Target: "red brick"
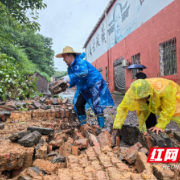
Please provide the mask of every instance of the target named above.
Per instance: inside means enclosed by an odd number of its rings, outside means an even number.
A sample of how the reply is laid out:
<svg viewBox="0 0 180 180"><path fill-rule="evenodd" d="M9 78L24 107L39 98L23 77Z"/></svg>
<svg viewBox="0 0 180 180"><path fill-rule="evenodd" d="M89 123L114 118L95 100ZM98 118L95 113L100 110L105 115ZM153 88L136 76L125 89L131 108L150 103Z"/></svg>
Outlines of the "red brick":
<svg viewBox="0 0 180 180"><path fill-rule="evenodd" d="M66 104L68 101L68 99L64 99L62 102L62 104Z"/></svg>
<svg viewBox="0 0 180 180"><path fill-rule="evenodd" d="M89 172L91 173L85 173L86 177L86 180L96 180L95 173L93 172Z"/></svg>
<svg viewBox="0 0 180 180"><path fill-rule="evenodd" d="M163 169L163 165L165 164L154 164L153 167L153 172L155 176L157 179L163 179L164 180L169 179L167 180L171 179L175 179L175 173L171 171L171 170L167 168L168 169Z"/></svg>
<svg viewBox="0 0 180 180"><path fill-rule="evenodd" d="M83 170L82 166L81 168L80 165L77 163L70 163L69 168L74 172L82 172Z"/></svg>
<svg viewBox="0 0 180 180"><path fill-rule="evenodd" d="M60 113L59 109L55 109L56 113L56 118L60 118Z"/></svg>
<svg viewBox="0 0 180 180"><path fill-rule="evenodd" d="M124 177L120 171L119 171L114 167L109 167L108 169L107 167L108 174L110 179L115 180L119 180L117 179L122 180L120 179L125 180Z"/></svg>
<svg viewBox="0 0 180 180"><path fill-rule="evenodd" d="M121 163L116 163L115 165L118 170L122 172L131 172L132 171L125 163L119 162Z"/></svg>
<svg viewBox="0 0 180 180"><path fill-rule="evenodd" d="M120 144L120 138L118 137L116 137L116 146L118 146L119 148Z"/></svg>
<svg viewBox="0 0 180 180"><path fill-rule="evenodd" d="M69 143L73 144L74 142L74 141L70 136L67 141Z"/></svg>
<svg viewBox="0 0 180 180"><path fill-rule="evenodd" d="M65 113L64 109L60 109L60 117L63 118L65 117Z"/></svg>
<svg viewBox="0 0 180 180"><path fill-rule="evenodd" d="M86 154L80 154L82 155L78 156L78 160L80 165L83 167L87 167L87 166L91 165L90 160L89 162Z"/></svg>
<svg viewBox="0 0 180 180"><path fill-rule="evenodd" d="M58 174L59 180L72 180L72 175L70 171L71 170L64 168L66 169L60 169L58 170Z"/></svg>
<svg viewBox="0 0 180 180"><path fill-rule="evenodd" d="M101 151L101 150L100 146L93 146L94 151L98 157L102 152Z"/></svg>
<svg viewBox="0 0 180 180"><path fill-rule="evenodd" d="M135 162L137 155L138 151L142 146L139 142L137 143L125 151L126 156L125 157L125 158L128 162L129 163L131 164Z"/></svg>
<svg viewBox="0 0 180 180"><path fill-rule="evenodd" d="M89 131L91 130L91 128L90 124L85 124L81 126L80 129L81 132L84 137L86 136L86 130Z"/></svg>
<svg viewBox="0 0 180 180"><path fill-rule="evenodd" d="M38 101L40 98L41 97L37 96L33 99L36 101Z"/></svg>
<svg viewBox="0 0 180 180"><path fill-rule="evenodd" d="M73 137L74 136L73 138L74 140L83 139L86 137L82 136L82 134L77 131L79 130L75 130L74 133Z"/></svg>
<svg viewBox="0 0 180 180"><path fill-rule="evenodd" d="M69 110L67 108L65 111L65 117L67 118L71 117L69 115Z"/></svg>
<svg viewBox="0 0 180 180"><path fill-rule="evenodd" d="M91 166L87 166L84 168L84 172L87 173L91 172L95 172L96 170L93 166L89 165Z"/></svg>
<svg viewBox="0 0 180 180"><path fill-rule="evenodd" d="M73 155L69 155L68 157L67 155L67 160L70 164L74 163L78 163L78 158L77 157Z"/></svg>
<svg viewBox="0 0 180 180"><path fill-rule="evenodd" d="M78 140L77 140L74 142L75 146L76 146L80 149L84 149L88 147L88 139L80 139Z"/></svg>
<svg viewBox="0 0 180 180"><path fill-rule="evenodd" d="M46 105L51 105L53 100L46 100Z"/></svg>
<svg viewBox="0 0 180 180"><path fill-rule="evenodd" d="M148 150L144 147L139 150L139 151L145 154L145 155L148 154Z"/></svg>
<svg viewBox="0 0 180 180"><path fill-rule="evenodd" d="M72 144L70 143L66 143L68 142L64 143L61 147L60 145L59 154L62 156L67 156L71 154L72 150Z"/></svg>
<svg viewBox="0 0 180 180"><path fill-rule="evenodd" d="M86 177L84 173L82 172L72 172L72 174L73 180L86 180Z"/></svg>
<svg viewBox="0 0 180 180"><path fill-rule="evenodd" d="M100 133L98 137L100 145L103 146L107 146L112 147L112 141L110 135L108 131L105 131L101 133L101 135Z"/></svg>
<svg viewBox="0 0 180 180"><path fill-rule="evenodd" d="M145 170L150 173L152 173L152 171L153 173L152 168L150 163L147 163L147 157L144 153L140 152L138 152L137 154L136 163L135 161L135 166L139 173L141 173Z"/></svg>
<svg viewBox="0 0 180 180"><path fill-rule="evenodd" d="M48 145L47 148L47 153L50 153L52 151L53 147L52 145Z"/></svg>
<svg viewBox="0 0 180 180"><path fill-rule="evenodd" d="M56 139L49 142L49 145L52 145L53 148L57 148L63 145L64 143L64 142L63 138L59 139Z"/></svg>
<svg viewBox="0 0 180 180"><path fill-rule="evenodd" d="M110 157L109 157L106 155L100 155L99 158L101 165L105 168L112 167L112 165L110 161Z"/></svg>
<svg viewBox="0 0 180 180"><path fill-rule="evenodd" d="M106 180L107 179L104 171L97 171L96 174L96 179L99 180Z"/></svg>
<svg viewBox="0 0 180 180"><path fill-rule="evenodd" d="M78 156L78 150L79 150L77 146L72 146L72 154Z"/></svg>
<svg viewBox="0 0 180 180"><path fill-rule="evenodd" d="M96 171L101 171L102 170L102 166L101 168L99 161L93 161L92 160L91 165Z"/></svg>
<svg viewBox="0 0 180 180"><path fill-rule="evenodd" d="M62 100L58 98L57 101L59 105L62 103Z"/></svg>

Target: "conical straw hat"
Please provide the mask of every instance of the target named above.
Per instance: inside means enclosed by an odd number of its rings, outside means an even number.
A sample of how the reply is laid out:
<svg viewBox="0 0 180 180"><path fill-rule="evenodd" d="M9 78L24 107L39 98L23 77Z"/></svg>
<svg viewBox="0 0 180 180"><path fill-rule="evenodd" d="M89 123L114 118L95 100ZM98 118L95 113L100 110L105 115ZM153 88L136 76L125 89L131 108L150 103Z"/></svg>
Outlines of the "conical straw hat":
<svg viewBox="0 0 180 180"><path fill-rule="evenodd" d="M62 58L63 56L61 55L69 53L74 53L78 55L82 54L81 53L75 52L72 47L66 46L63 50L63 52L59 54L56 55L57 58Z"/></svg>

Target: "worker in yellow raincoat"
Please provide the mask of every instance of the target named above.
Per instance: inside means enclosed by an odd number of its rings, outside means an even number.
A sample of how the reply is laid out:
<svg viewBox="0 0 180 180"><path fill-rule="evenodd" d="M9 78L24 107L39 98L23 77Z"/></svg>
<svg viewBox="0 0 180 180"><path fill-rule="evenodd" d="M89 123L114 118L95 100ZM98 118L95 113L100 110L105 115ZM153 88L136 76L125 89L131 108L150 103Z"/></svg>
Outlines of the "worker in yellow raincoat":
<svg viewBox="0 0 180 180"><path fill-rule="evenodd" d="M160 116L157 120L157 124L149 129L150 130L154 131L158 134L159 131L163 132L167 125L171 120L177 123L180 128L180 87L173 81L161 78L150 78L145 80L141 79L133 82L130 87L126 93L124 98L120 105L118 106L117 110L117 114L113 125L113 129L121 129L125 119L129 110L132 111L137 111L137 115L139 123L139 129L143 132L147 132L147 129L145 123L148 117L151 112Z"/></svg>

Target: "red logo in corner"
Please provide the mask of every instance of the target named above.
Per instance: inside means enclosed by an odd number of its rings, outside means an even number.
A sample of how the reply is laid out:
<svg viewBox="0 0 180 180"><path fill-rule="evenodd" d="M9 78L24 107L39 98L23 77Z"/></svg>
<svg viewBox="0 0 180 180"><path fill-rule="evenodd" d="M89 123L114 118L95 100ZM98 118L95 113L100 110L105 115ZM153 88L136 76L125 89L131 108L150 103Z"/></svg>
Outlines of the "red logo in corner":
<svg viewBox="0 0 180 180"><path fill-rule="evenodd" d="M147 162L150 163L178 163L179 158L180 154L180 148L151 148L150 151Z"/></svg>

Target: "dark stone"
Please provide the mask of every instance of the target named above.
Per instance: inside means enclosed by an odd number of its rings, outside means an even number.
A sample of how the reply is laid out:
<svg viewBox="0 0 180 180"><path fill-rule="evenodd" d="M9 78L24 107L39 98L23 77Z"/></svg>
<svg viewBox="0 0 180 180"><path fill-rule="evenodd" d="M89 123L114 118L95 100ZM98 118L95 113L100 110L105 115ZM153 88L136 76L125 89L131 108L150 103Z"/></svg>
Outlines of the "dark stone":
<svg viewBox="0 0 180 180"><path fill-rule="evenodd" d="M52 134L54 133L54 129L50 128L34 127L36 126L32 127L28 127L27 131L28 130L32 131L30 132L37 131L43 135L47 135Z"/></svg>
<svg viewBox="0 0 180 180"><path fill-rule="evenodd" d="M4 101L0 101L0 105L5 105L5 102Z"/></svg>
<svg viewBox="0 0 180 180"><path fill-rule="evenodd" d="M48 106L49 105L44 105L41 107L44 111L45 110L49 109Z"/></svg>
<svg viewBox="0 0 180 180"><path fill-rule="evenodd" d="M39 99L41 102L45 102L46 100L46 98L42 97Z"/></svg>
<svg viewBox="0 0 180 180"><path fill-rule="evenodd" d="M52 159L51 162L52 163L54 164L55 163L65 162L66 161L66 157L65 157L58 155L58 156Z"/></svg>
<svg viewBox="0 0 180 180"><path fill-rule="evenodd" d="M17 142L21 145L25 147L30 147L38 143L41 138L41 134L37 131L35 131L31 133L18 140Z"/></svg>
<svg viewBox="0 0 180 180"><path fill-rule="evenodd" d="M34 149L37 150L41 147L40 146L44 144L45 143L44 139L40 139L40 140L37 145L36 145Z"/></svg>
<svg viewBox="0 0 180 180"><path fill-rule="evenodd" d="M58 156L58 152L54 151L52 153L51 151L48 155L48 157L54 156Z"/></svg>
<svg viewBox="0 0 180 180"><path fill-rule="evenodd" d="M55 105L59 105L59 104L57 100L53 100L52 104Z"/></svg>
<svg viewBox="0 0 180 180"><path fill-rule="evenodd" d="M34 101L33 103L35 107L35 108L39 109L42 105L38 102Z"/></svg>
<svg viewBox="0 0 180 180"><path fill-rule="evenodd" d="M102 128L96 128L95 132L97 136L102 132L101 129Z"/></svg>
<svg viewBox="0 0 180 180"><path fill-rule="evenodd" d="M6 110L2 110L4 111L0 111L0 115L11 115L11 112Z"/></svg>
<svg viewBox="0 0 180 180"><path fill-rule="evenodd" d="M4 129L4 124L2 123L0 123L0 128L1 130Z"/></svg>
<svg viewBox="0 0 180 180"><path fill-rule="evenodd" d="M122 127L120 134L121 137L123 141L129 145L133 145L138 142L138 137L140 132L138 128L138 127L127 124L124 124Z"/></svg>
<svg viewBox="0 0 180 180"><path fill-rule="evenodd" d="M19 139L20 139L25 136L31 133L31 131L25 131L17 133L16 133L9 137L9 139L13 142L17 142L18 140Z"/></svg>
<svg viewBox="0 0 180 180"><path fill-rule="evenodd" d="M179 142L180 140L180 132L174 132L174 136Z"/></svg>
<svg viewBox="0 0 180 180"><path fill-rule="evenodd" d="M152 149L150 148L153 147L157 144L156 143L153 137L149 135L144 136L142 132L140 132L138 138L138 142L140 142L144 148L145 146L148 150Z"/></svg>
<svg viewBox="0 0 180 180"><path fill-rule="evenodd" d="M25 107L27 103L26 102L18 101L17 103L16 101L16 106L19 108L21 108L21 106Z"/></svg>
<svg viewBox="0 0 180 180"><path fill-rule="evenodd" d="M162 147L166 147L166 145L165 141L161 136L160 134L159 134L154 133L156 132L148 131L151 136L152 136L155 141L155 144L156 142L157 146Z"/></svg>
<svg viewBox="0 0 180 180"><path fill-rule="evenodd" d="M171 129L165 129L165 133L169 134L173 132L172 131Z"/></svg>
<svg viewBox="0 0 180 180"><path fill-rule="evenodd" d="M37 108L33 105L28 105L28 109L31 110L33 110Z"/></svg>
<svg viewBox="0 0 180 180"><path fill-rule="evenodd" d="M167 147L173 147L171 145L171 141L169 136L164 132L161 132L159 133L160 135L165 141Z"/></svg>
<svg viewBox="0 0 180 180"><path fill-rule="evenodd" d="M36 166L32 167L29 168L31 169L39 175L40 175L41 172L45 177L46 173L45 172L41 170Z"/></svg>
<svg viewBox="0 0 180 180"><path fill-rule="evenodd" d="M5 116L6 115L9 115L10 117L11 113L10 111L4 111Z"/></svg>

